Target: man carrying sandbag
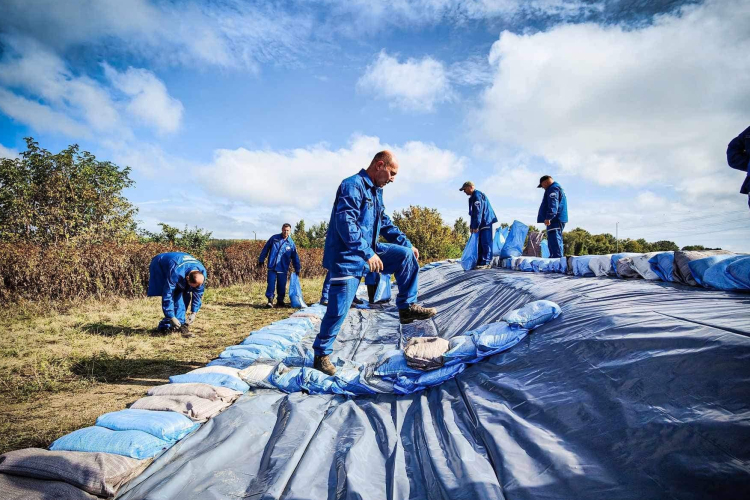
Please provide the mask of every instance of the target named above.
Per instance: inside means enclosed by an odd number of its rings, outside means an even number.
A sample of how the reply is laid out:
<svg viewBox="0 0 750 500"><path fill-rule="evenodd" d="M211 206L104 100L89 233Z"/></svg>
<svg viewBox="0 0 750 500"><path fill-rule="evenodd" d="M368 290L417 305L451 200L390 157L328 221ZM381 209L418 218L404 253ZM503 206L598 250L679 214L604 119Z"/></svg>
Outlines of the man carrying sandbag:
<svg viewBox="0 0 750 500"><path fill-rule="evenodd" d="M330 274L330 287L328 305L313 347L315 352L314 367L332 376L336 370L329 358L337 335L345 319L362 277L369 272L381 272L395 275L399 290L396 301L401 324L430 318L438 312L433 308L425 308L416 304L417 298L419 265L417 261L419 254L405 235L386 215L382 197L382 188L395 179L399 166L391 151L378 152L367 169L343 180L338 189L332 211L324 249L323 265ZM388 243L377 242L381 235Z"/></svg>
<svg viewBox="0 0 750 500"><path fill-rule="evenodd" d="M540 178L540 184L536 187L545 189L543 199L539 209L537 220L538 223L544 223L547 228L547 236L550 258L562 258L564 249L563 242L563 232L565 225L568 221L567 204L567 200L564 192L561 186L549 175L545 175Z"/></svg>
<svg viewBox="0 0 750 500"><path fill-rule="evenodd" d="M291 224L285 223L282 227L282 232L271 237L264 246L258 259L258 265L262 267L265 263L266 258L268 255L267 289L266 288L267 307L273 308L274 288L276 289L276 296L277 298L276 307L285 307L284 299L286 291L287 277L290 262L293 262L295 272L300 275L300 262L295 243L290 236L291 230Z"/></svg>
<svg viewBox="0 0 750 500"><path fill-rule="evenodd" d="M460 188L469 198L470 229L472 233L478 233L478 257L476 269L489 269L492 258L492 225L498 221L490 203L485 194L475 188L473 182L467 181Z"/></svg>
<svg viewBox="0 0 750 500"><path fill-rule="evenodd" d="M188 328L194 321L202 303L206 270L202 263L189 254L180 252L161 253L154 257L151 262L149 268L150 275L147 296L162 296L162 308L164 315L157 328L161 331L180 330L184 337L193 337ZM191 314L186 318L188 303L191 309Z"/></svg>
<svg viewBox="0 0 750 500"><path fill-rule="evenodd" d="M747 173L740 190L740 194L749 194L748 203L750 206L750 126L730 142L727 149L727 159L728 165L732 168Z"/></svg>

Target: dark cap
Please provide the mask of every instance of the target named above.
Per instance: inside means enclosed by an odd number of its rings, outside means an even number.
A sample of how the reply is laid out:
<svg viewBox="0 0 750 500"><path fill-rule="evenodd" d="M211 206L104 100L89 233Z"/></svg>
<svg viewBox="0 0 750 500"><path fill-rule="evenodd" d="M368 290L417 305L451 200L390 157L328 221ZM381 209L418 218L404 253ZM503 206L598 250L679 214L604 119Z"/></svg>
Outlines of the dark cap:
<svg viewBox="0 0 750 500"><path fill-rule="evenodd" d="M540 188L544 187L542 185L543 182L549 179L551 179L551 176L547 175L545 175L540 178L539 185L536 187Z"/></svg>
<svg viewBox="0 0 750 500"><path fill-rule="evenodd" d="M474 187L474 183L471 181L465 181L462 186L459 190L460 191L465 191L466 188L470 187Z"/></svg>

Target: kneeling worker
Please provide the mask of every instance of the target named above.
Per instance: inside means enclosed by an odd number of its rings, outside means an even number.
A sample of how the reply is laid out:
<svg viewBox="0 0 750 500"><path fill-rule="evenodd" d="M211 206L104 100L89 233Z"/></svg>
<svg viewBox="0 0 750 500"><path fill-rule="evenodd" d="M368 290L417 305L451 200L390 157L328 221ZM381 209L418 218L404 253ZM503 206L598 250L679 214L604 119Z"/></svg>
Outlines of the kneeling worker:
<svg viewBox="0 0 750 500"><path fill-rule="evenodd" d="M472 233L478 233L479 236L477 269L489 269L492 258L492 225L497 222L496 216L488 199L485 194L475 188L473 182L467 180L460 189L469 197L470 229Z"/></svg>
<svg viewBox="0 0 750 500"><path fill-rule="evenodd" d="M336 370L329 358L335 340L357 291L362 276L368 272L381 272L395 276L399 291L396 300L401 324L430 318L438 312L433 308L425 308L416 304L418 287L418 251L385 212L382 196L382 188L395 179L399 166L391 152L383 151L376 154L368 168L342 181L338 189L332 211L324 249L323 265L330 273L329 303L313 346L315 352L314 367L332 376ZM390 243L377 243L380 236Z"/></svg>
<svg viewBox="0 0 750 500"><path fill-rule="evenodd" d="M543 199L538 212L537 223L544 223L547 228L547 234L548 246L550 253L550 258L559 258L563 256L564 249L563 240L563 232L565 225L568 221L567 202L566 196L561 186L549 175L545 175L540 178L540 184L536 187L545 189Z"/></svg>
<svg viewBox="0 0 750 500"><path fill-rule="evenodd" d="M295 243L290 236L291 230L291 225L287 223L283 224L281 233L273 236L266 242L258 259L258 265L263 266L267 255L268 259L267 286L266 295L268 301L267 306L270 308L274 307L273 300L275 287L277 300L276 307L285 307L284 299L286 291L287 278L290 262L293 262L295 272L300 275L300 262Z"/></svg>
<svg viewBox="0 0 750 500"><path fill-rule="evenodd" d="M147 296L161 296L164 316L158 326L159 331L167 331L171 329L179 329L184 337L192 337L188 326L193 323L202 303L206 270L202 263L189 254L180 252L161 253L153 258L149 267L150 277ZM186 319L187 305L190 303L191 313Z"/></svg>

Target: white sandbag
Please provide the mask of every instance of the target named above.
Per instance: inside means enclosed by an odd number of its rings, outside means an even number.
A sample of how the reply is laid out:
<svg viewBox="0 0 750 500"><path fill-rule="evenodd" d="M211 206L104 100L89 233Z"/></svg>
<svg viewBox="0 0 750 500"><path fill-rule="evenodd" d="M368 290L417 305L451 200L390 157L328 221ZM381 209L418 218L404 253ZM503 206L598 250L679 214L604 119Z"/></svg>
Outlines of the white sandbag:
<svg viewBox="0 0 750 500"><path fill-rule="evenodd" d="M647 280L659 280L661 279L651 268L649 260L661 252L651 252L639 256L633 257L631 261L631 268L639 274L643 278Z"/></svg>
<svg viewBox="0 0 750 500"><path fill-rule="evenodd" d="M606 255L598 255L593 257L589 262L589 267L594 274L594 275L599 277L603 276L614 275L615 271L612 266L612 262L611 260L612 254L608 254Z"/></svg>
<svg viewBox="0 0 750 500"><path fill-rule="evenodd" d="M167 384L151 388L147 393L148 396L195 396L213 401L217 400L230 403L237 399L242 393L233 389L202 383L175 383L173 384Z"/></svg>
<svg viewBox="0 0 750 500"><path fill-rule="evenodd" d="M270 381L270 378L276 367L276 364L269 364L259 363L255 362L247 368L240 371L240 378L248 384L252 388L276 388Z"/></svg>
<svg viewBox="0 0 750 500"><path fill-rule="evenodd" d="M220 400L213 401L195 396L149 396L140 399L133 403L130 408L158 411L173 411L184 414L195 421L202 422L217 415L231 404Z"/></svg>
<svg viewBox="0 0 750 500"><path fill-rule="evenodd" d="M231 367L225 366L207 366L196 369L186 372L192 374L213 373L218 373L238 377L239 369Z"/></svg>

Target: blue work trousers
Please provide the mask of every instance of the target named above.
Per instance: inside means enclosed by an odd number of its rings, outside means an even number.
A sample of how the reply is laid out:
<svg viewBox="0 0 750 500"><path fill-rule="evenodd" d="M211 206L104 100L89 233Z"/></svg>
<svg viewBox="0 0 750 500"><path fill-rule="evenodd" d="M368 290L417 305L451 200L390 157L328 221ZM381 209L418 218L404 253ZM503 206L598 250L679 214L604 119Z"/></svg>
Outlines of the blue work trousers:
<svg viewBox="0 0 750 500"><path fill-rule="evenodd" d="M323 285L322 289L320 303L327 303L328 301L331 282L331 273L327 272Z"/></svg>
<svg viewBox="0 0 750 500"><path fill-rule="evenodd" d="M189 290L184 290L177 288L175 288L172 293L173 305L174 309L173 310L175 316L181 323L185 323L187 309L191 302L192 296L192 292ZM172 326L170 319L165 316L158 325L158 330L169 330Z"/></svg>
<svg viewBox="0 0 750 500"><path fill-rule="evenodd" d="M556 221L552 221L550 225L547 229L547 236L550 258L559 258L563 256L564 249L563 242L563 231L566 224Z"/></svg>
<svg viewBox="0 0 750 500"><path fill-rule="evenodd" d="M340 280L334 279L330 282L329 303L320 327L320 331L315 340L313 346L316 355L330 355L337 335L345 319L355 295L361 279L359 276ZM390 244L378 244L375 251L382 261L384 267L382 274L394 274L398 287L398 293L396 299L397 309L406 309L417 300L419 264L411 248Z"/></svg>
<svg viewBox="0 0 750 500"><path fill-rule="evenodd" d="M272 301L274 297L274 287L276 290L277 302L283 302L286 292L287 276L287 272L280 272L269 270L267 274L267 285L266 294L265 294L269 301Z"/></svg>
<svg viewBox="0 0 750 500"><path fill-rule="evenodd" d="M491 227L479 229L478 236L478 258L477 265L479 266L490 265L492 258L492 231Z"/></svg>

